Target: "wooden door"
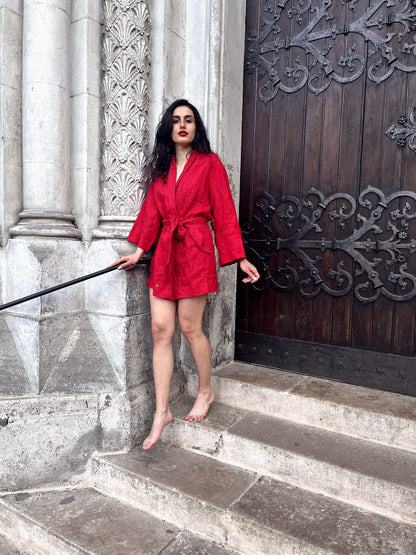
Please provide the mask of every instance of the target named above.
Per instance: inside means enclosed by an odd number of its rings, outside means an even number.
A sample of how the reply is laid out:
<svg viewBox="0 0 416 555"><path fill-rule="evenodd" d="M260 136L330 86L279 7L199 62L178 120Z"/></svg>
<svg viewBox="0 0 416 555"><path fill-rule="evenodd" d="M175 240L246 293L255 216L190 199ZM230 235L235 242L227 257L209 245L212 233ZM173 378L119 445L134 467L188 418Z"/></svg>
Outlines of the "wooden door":
<svg viewBox="0 0 416 555"><path fill-rule="evenodd" d="M262 278L255 288L238 285L236 355L239 359L416 396L416 0L247 0L240 222L248 256L258 266Z"/></svg>

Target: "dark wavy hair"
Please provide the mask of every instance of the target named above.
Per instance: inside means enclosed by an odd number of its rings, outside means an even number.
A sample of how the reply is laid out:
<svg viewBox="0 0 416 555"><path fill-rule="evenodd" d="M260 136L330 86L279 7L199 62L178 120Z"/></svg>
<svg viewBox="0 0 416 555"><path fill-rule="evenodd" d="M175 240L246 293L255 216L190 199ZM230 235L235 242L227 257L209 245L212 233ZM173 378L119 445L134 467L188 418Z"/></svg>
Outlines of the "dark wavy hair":
<svg viewBox="0 0 416 555"><path fill-rule="evenodd" d="M164 113L157 127L154 148L149 160L152 181L161 176L165 182L170 166L172 156L175 152L175 145L171 137L173 126L173 113L176 108L180 106L185 106L191 109L193 113L196 127L194 140L191 145L193 149L199 152L208 154L212 152L205 127L201 117L197 109L186 99L178 99L169 106Z"/></svg>

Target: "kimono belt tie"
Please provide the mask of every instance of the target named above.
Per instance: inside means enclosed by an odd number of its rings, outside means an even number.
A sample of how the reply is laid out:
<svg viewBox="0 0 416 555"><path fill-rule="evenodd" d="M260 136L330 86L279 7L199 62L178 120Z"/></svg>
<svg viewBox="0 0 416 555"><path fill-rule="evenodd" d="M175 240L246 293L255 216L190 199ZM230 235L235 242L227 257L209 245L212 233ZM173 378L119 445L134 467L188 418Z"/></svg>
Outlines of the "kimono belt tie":
<svg viewBox="0 0 416 555"><path fill-rule="evenodd" d="M165 233L168 232L170 236L168 243L168 249L167 264L172 272L174 271L173 256L176 251L176 247L177 241L183 241L188 227L195 225L207 224L208 220L202 216L197 216L184 219L179 219L175 217L167 219L163 219L163 227L166 228Z"/></svg>

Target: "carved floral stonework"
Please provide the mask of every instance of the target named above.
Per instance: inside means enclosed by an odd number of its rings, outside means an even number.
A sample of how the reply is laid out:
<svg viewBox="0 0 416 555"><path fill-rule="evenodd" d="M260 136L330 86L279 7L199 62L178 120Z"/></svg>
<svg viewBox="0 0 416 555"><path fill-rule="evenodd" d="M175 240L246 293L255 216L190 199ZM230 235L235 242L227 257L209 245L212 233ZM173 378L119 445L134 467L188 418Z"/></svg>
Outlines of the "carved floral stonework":
<svg viewBox="0 0 416 555"><path fill-rule="evenodd" d="M149 50L150 18L147 2L143 0L103 0L104 20L103 57L103 144L102 167L102 216L135 216L143 203L145 193L144 189L147 179L146 153L149 134L147 119L149 104L149 80L150 58Z"/></svg>

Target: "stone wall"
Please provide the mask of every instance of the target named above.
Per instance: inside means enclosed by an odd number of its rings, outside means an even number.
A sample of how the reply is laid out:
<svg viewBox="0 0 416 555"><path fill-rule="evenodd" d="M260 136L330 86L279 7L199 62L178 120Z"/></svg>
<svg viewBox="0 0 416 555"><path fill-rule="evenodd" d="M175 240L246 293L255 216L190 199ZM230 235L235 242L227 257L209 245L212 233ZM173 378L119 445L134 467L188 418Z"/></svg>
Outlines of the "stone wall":
<svg viewBox="0 0 416 555"><path fill-rule="evenodd" d="M228 168L236 204L238 200L244 23L244 1L217 1L103 0L0 0L1 97L0 190L0 304L96 270L135 249L124 240L148 189L145 159L160 112L176 97L186 97L200 108L214 147ZM25 488L53 482L77 480L92 452L126 449L141 439L150 426L153 410L150 320L145 266L131 272L114 272L0 312L0 490ZM210 298L205 322L213 347L213 365L218 366L233 359L235 267L220 272L220 293ZM175 342L177 360L171 396L176 397L195 374L189 352L178 333Z"/></svg>

